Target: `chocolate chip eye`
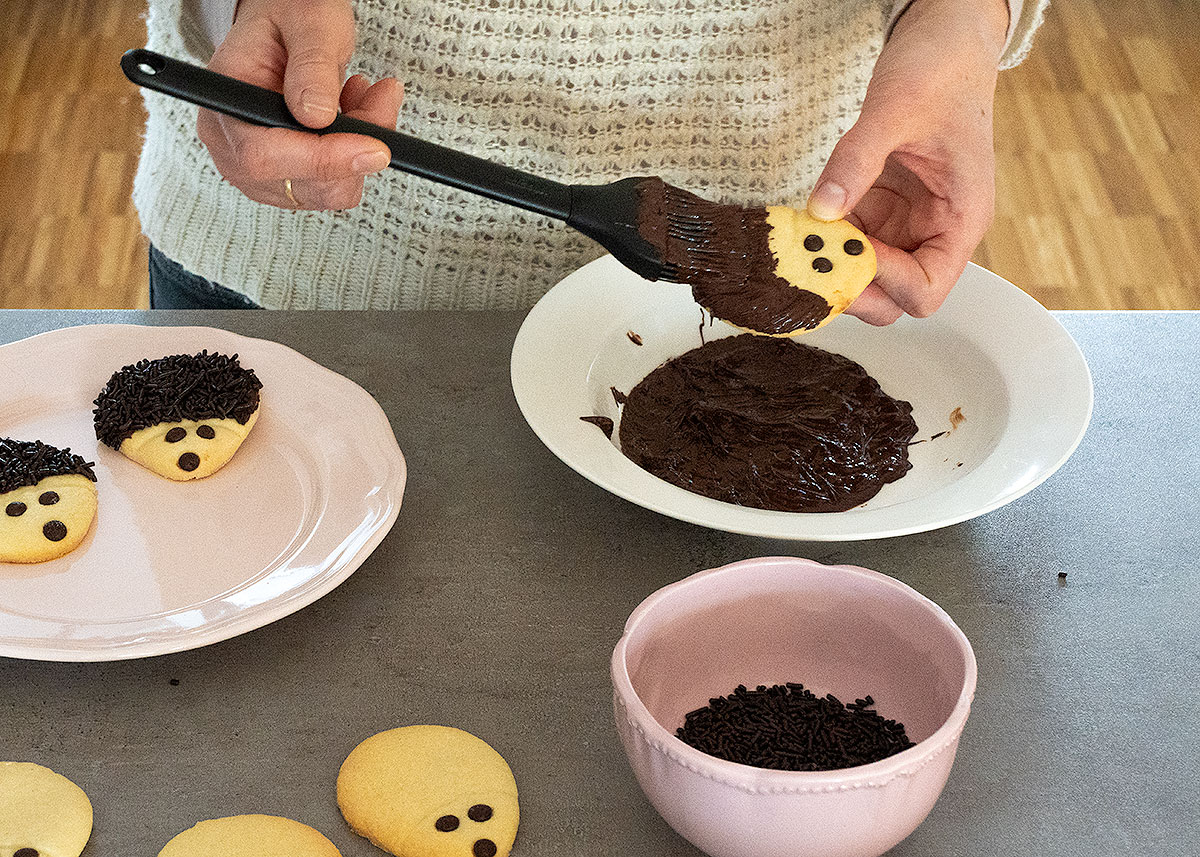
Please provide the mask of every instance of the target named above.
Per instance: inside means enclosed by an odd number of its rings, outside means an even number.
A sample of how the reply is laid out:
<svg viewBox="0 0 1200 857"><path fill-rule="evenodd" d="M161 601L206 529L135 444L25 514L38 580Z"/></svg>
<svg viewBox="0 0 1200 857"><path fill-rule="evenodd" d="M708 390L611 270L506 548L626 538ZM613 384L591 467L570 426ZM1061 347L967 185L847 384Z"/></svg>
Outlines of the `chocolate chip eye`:
<svg viewBox="0 0 1200 857"><path fill-rule="evenodd" d="M39 852L33 848L25 847L14 852L13 857L39 857Z"/></svg>
<svg viewBox="0 0 1200 857"><path fill-rule="evenodd" d="M38 499L39 504L46 506L53 505L59 502L60 498L59 493L52 491L48 491L41 494Z"/></svg>
<svg viewBox="0 0 1200 857"><path fill-rule="evenodd" d="M168 431L164 438L167 443L175 443L180 441L186 437L187 431L181 427L174 427Z"/></svg>
<svg viewBox="0 0 1200 857"><path fill-rule="evenodd" d="M213 439L215 436L215 431L210 425L201 425L196 430L196 434L203 439Z"/></svg>
<svg viewBox="0 0 1200 857"><path fill-rule="evenodd" d="M814 234L810 234L805 237L803 244L804 248L812 253L820 250L824 247L824 240L818 235Z"/></svg>
<svg viewBox="0 0 1200 857"><path fill-rule="evenodd" d="M843 248L848 255L855 256L859 255L864 251L864 246L861 240L857 239L849 239L844 243Z"/></svg>
<svg viewBox="0 0 1200 857"><path fill-rule="evenodd" d="M180 469L189 472L193 471L198 468L200 461L199 457L196 453L190 452L185 452L179 458L177 464Z"/></svg>
<svg viewBox="0 0 1200 857"><path fill-rule="evenodd" d="M812 263L812 267L817 271L821 273L827 273L831 271L833 267L832 262L828 259L824 257L816 257Z"/></svg>
<svg viewBox="0 0 1200 857"><path fill-rule="evenodd" d="M26 503L21 502L12 502L7 505L5 510L8 517L17 517L22 515L27 509Z"/></svg>
<svg viewBox="0 0 1200 857"><path fill-rule="evenodd" d="M63 522L56 520L50 520L42 527L45 538L53 542L61 541L67 534L67 528Z"/></svg>
<svg viewBox="0 0 1200 857"><path fill-rule="evenodd" d="M438 818L435 823L435 828L441 832L450 832L455 830L459 827L460 822L457 816L450 814Z"/></svg>
<svg viewBox="0 0 1200 857"><path fill-rule="evenodd" d="M476 804L468 810L468 818L476 822L485 822L492 818L493 814L493 808L486 804Z"/></svg>
<svg viewBox="0 0 1200 857"><path fill-rule="evenodd" d="M475 857L494 857L497 852L497 847L490 839L479 839L474 843L472 851Z"/></svg>

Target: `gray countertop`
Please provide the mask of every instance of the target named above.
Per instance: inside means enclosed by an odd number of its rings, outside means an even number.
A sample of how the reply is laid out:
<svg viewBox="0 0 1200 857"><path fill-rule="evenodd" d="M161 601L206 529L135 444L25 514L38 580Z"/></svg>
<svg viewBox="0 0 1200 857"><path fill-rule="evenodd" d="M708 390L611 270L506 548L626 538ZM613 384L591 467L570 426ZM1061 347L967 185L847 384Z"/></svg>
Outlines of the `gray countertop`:
<svg viewBox="0 0 1200 857"><path fill-rule="evenodd" d="M892 855L1128 855L1200 853L1200 761L1200 562L1196 554L1200 521L1200 313L1058 313L1089 359L1097 391L1093 423L1079 450L1060 472L1025 497L976 520L934 532L880 541L837 544L789 543L715 532L663 517L610 495L572 472L543 447L521 418L508 384L509 351L523 314L1 311L0 343L61 326L97 322L210 325L282 342L362 385L383 405L408 462L410 477L398 523L374 554L338 589L307 608L262 629L208 648L142 660L96 664L62 664L0 659L0 758L37 761L68 775L90 795L97 814L86 857L154 855L169 838L203 818L253 812L286 815L321 829L347 857L381 854L345 827L332 795L337 768L357 741L386 728L423 721L458 726L486 738L510 761L521 791L521 826L514 855L695 855L645 801L624 758L611 719L608 659L627 615L649 592L698 570L753 556L786 554L877 569L917 588L945 608L972 640L979 663L978 691L950 781L928 820Z"/></svg>

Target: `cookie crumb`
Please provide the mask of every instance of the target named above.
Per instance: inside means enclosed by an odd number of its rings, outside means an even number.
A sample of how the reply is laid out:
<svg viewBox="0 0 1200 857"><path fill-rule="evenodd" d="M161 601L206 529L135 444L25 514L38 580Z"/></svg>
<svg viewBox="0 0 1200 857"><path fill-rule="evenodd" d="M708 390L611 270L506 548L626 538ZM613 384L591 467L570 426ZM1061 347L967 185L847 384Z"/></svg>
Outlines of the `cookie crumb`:
<svg viewBox="0 0 1200 857"><path fill-rule="evenodd" d="M643 346L643 341L642 337L638 334L631 330L627 332L627 336L632 343L638 346Z"/></svg>
<svg viewBox="0 0 1200 857"><path fill-rule="evenodd" d="M1066 585L1067 576L1067 572L1058 572L1057 577L1057 581L1060 588Z"/></svg>

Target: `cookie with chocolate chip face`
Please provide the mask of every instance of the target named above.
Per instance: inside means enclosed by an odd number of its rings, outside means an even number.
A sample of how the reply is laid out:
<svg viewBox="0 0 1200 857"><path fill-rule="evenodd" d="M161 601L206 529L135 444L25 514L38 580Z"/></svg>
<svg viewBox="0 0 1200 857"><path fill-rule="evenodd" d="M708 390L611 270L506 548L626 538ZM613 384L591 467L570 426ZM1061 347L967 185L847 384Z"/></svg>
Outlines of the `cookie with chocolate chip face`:
<svg viewBox="0 0 1200 857"><path fill-rule="evenodd" d="M79 546L92 525L98 506L96 479L91 463L65 449L59 449L37 440L27 442L0 437L0 562L31 563L42 562L63 556Z"/></svg>
<svg viewBox="0 0 1200 857"><path fill-rule="evenodd" d="M195 355L175 355L129 365L114 374L95 401L94 420L97 439L157 474L177 482L205 478L226 465L252 430L259 413L261 383L253 371L240 366L237 357L204 351Z"/></svg>
<svg viewBox="0 0 1200 857"><path fill-rule="evenodd" d="M15 857L78 857L89 840L93 822L93 810L87 795L72 781L44 766L27 762L0 762L0 855Z"/></svg>
<svg viewBox="0 0 1200 857"><path fill-rule="evenodd" d="M337 779L337 803L352 830L398 857L507 857L515 840L519 819L517 787L509 765L488 743L462 730L438 725L416 725L389 730L372 736L357 746L344 761Z"/></svg>
<svg viewBox="0 0 1200 857"><path fill-rule="evenodd" d="M812 293L829 305L826 314L811 329L822 327L846 309L866 288L874 278L876 271L876 256L867 236L847 220L819 221L803 211L784 206L767 207L768 245L776 261L775 273L790 287Z"/></svg>
<svg viewBox="0 0 1200 857"><path fill-rule="evenodd" d="M276 816L249 814L202 821L172 838L159 853L157 857L341 857L338 849L320 832L299 822Z"/></svg>

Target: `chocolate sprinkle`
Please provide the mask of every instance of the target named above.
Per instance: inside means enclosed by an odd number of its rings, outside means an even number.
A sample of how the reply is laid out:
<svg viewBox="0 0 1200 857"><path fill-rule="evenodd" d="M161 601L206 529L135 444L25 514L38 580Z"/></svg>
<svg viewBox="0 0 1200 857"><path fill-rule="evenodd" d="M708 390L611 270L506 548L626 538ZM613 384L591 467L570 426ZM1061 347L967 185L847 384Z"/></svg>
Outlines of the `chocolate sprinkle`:
<svg viewBox="0 0 1200 857"><path fill-rule="evenodd" d="M47 506L57 504L61 499L57 492L51 491L46 491L39 496L38 501L40 505Z"/></svg>
<svg viewBox="0 0 1200 857"><path fill-rule="evenodd" d="M45 538L53 542L61 541L67 534L67 528L63 522L56 520L51 520L44 524L42 529Z"/></svg>
<svg viewBox="0 0 1200 857"><path fill-rule="evenodd" d="M831 693L819 698L799 682L767 687L760 684L753 692L740 684L731 695L710 699L709 705L686 714L684 725L676 730L677 737L691 746L717 758L760 768L794 771L820 771L846 768L875 762L915 746L906 735L903 724L884 718L872 709L874 701L870 695L845 705Z"/></svg>
<svg viewBox="0 0 1200 857"><path fill-rule="evenodd" d="M876 495L884 484L896 481L909 470L908 445L917 429L909 403L889 397L861 366L847 358L795 342L745 334L716 340L672 359L649 374L631 390L622 411L619 439L621 451L643 469L677 486L714 499L750 507L793 512L836 512L848 510Z"/></svg>
<svg viewBox="0 0 1200 857"><path fill-rule="evenodd" d="M450 832L456 830L460 824L458 817L454 815L445 815L436 819L435 828L441 832Z"/></svg>
<svg viewBox="0 0 1200 857"><path fill-rule="evenodd" d="M175 355L152 360L145 359L124 367L113 375L95 401L94 422L98 439L115 449L136 431L165 422L232 418L242 425L247 422L259 406L259 394L262 384L253 371L240 366L237 355L210 354L206 350L196 355Z"/></svg>
<svg viewBox="0 0 1200 857"><path fill-rule="evenodd" d="M0 495L20 487L33 486L46 477L61 475L82 475L95 483L96 477L92 469L94 463L85 461L81 456L71 454L69 448L61 449L36 441L19 441L0 437Z"/></svg>
<svg viewBox="0 0 1200 857"><path fill-rule="evenodd" d="M492 818L493 812L492 807L486 804L476 804L469 808L468 813L468 818L473 821L478 822L485 822Z"/></svg>

